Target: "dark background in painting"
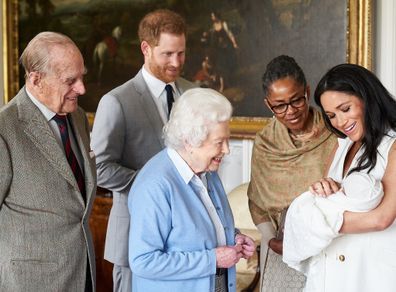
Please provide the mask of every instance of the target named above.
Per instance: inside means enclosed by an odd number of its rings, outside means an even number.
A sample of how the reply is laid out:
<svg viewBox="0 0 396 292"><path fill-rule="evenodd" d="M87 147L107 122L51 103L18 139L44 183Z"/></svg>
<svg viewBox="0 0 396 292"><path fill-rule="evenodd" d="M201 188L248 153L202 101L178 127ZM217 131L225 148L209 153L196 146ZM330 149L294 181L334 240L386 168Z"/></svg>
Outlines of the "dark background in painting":
<svg viewBox="0 0 396 292"><path fill-rule="evenodd" d="M133 77L142 66L143 60L137 35L137 27L140 20L145 13L157 8L169 8L178 12L186 18L189 30L187 45L187 57L183 76L192 81L197 75L205 56L209 55L213 66L224 79L224 94L234 103L234 116L267 116L271 115L262 102L261 77L268 62L279 54L287 54L294 57L304 70L312 93L318 81L327 69L336 64L346 61L347 0L227 0L109 0L31 1L19 1L19 48L20 52L25 48L27 41L40 31L49 30L62 32L71 37L78 45L84 56L88 71L85 79L87 90L86 95L80 98L80 105L87 111L94 112L102 95L118 85ZM238 48L220 49L211 43L209 37L212 26L211 12L218 12L235 36ZM110 50L100 80L98 80L98 65L92 60L95 46L105 38L110 46ZM111 38L112 32L118 25L122 32L117 43ZM21 84L23 84L23 74L20 74Z"/></svg>

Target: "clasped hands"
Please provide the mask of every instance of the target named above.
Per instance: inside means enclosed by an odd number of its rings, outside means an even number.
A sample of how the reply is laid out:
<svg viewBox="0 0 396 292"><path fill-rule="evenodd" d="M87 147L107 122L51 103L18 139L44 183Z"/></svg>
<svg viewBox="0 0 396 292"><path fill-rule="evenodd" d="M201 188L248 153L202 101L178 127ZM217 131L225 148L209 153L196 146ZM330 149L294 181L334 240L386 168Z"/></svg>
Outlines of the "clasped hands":
<svg viewBox="0 0 396 292"><path fill-rule="evenodd" d="M216 266L219 268L229 268L235 265L242 258L248 259L254 254L255 250L255 244L253 240L249 237L243 234L237 234L235 237L235 246L222 246L215 249L216 257Z"/></svg>

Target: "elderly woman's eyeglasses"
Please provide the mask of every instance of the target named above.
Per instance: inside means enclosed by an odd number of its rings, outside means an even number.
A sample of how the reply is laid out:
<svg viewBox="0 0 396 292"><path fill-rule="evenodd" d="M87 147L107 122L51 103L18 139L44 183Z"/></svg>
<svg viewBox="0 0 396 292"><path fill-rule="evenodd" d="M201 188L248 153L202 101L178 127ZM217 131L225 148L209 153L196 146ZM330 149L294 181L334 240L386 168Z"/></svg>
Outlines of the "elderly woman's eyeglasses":
<svg viewBox="0 0 396 292"><path fill-rule="evenodd" d="M277 114L281 114L287 111L289 105L296 109L299 108L303 107L306 103L306 95L302 96L292 100L288 103L284 103L274 106L271 105L267 99L268 104L269 104L272 111Z"/></svg>

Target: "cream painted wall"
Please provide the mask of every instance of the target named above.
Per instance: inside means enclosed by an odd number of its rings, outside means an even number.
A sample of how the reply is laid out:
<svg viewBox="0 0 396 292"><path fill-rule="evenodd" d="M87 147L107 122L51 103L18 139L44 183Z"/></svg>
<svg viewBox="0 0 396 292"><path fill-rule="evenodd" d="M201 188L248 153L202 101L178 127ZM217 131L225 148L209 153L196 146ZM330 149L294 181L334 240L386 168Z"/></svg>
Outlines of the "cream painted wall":
<svg viewBox="0 0 396 292"><path fill-rule="evenodd" d="M375 65L376 63L375 70L376 74L390 92L395 96L396 94L396 2L392 0L377 0L375 9L376 9L375 15L376 27L374 31L375 35L374 42L375 43L374 48L375 50L374 55Z"/></svg>

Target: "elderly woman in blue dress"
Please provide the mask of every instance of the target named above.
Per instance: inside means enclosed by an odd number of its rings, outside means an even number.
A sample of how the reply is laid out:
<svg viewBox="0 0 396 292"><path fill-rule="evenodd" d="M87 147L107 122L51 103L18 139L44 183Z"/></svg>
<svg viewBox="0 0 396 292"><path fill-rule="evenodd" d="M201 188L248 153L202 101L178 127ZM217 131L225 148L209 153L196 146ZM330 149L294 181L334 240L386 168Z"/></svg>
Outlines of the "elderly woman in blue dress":
<svg viewBox="0 0 396 292"><path fill-rule="evenodd" d="M236 281L235 264L242 258L250 258L256 249L252 239L238 232L235 228L230 207L217 171L224 155L229 154L229 122L233 108L224 96L212 89L196 88L185 92L173 107L169 122L165 125L164 132L166 148L151 159L140 171L130 191L128 204L131 218L129 245L129 261L133 274L132 291L186 291L190 292L217 291L236 291Z"/></svg>

